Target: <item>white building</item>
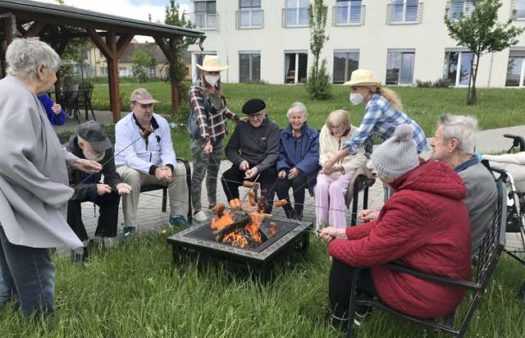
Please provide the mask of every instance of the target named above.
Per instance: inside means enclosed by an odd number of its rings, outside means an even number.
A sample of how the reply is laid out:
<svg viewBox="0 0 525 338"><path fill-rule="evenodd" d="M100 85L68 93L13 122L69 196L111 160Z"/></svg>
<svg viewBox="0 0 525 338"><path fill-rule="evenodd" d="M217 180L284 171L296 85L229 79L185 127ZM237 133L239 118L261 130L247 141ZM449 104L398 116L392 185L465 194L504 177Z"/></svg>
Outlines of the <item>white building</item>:
<svg viewBox="0 0 525 338"><path fill-rule="evenodd" d="M329 39L324 48L322 57L327 60L328 70L334 83L343 83L357 67L371 69L377 78L387 84L412 85L418 80L433 81L443 78L448 79L457 86L467 85L472 55L468 50L457 46L456 41L450 38L443 18L449 4L447 16L458 17L462 13L467 15L473 8L474 0L341 0L324 0L329 8L326 29ZM307 0L192 0L193 5L192 22L207 34L202 53L197 45L191 46L192 58L192 73L196 74L195 63L201 63L203 54L217 54L222 62L231 66L222 75L223 81L232 83L262 81L275 84L305 82L313 56L309 52L310 29L308 25ZM525 86L525 32L517 45L503 51L482 56L476 85L483 87ZM525 27L525 0L504 0L499 14L500 22L507 20L516 9L515 25Z"/></svg>

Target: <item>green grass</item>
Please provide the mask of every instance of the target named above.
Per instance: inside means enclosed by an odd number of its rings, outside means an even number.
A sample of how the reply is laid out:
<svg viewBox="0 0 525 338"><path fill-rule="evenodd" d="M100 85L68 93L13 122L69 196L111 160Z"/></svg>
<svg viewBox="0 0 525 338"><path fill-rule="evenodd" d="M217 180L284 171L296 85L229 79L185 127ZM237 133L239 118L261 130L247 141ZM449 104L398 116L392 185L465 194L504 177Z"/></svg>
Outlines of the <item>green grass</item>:
<svg viewBox="0 0 525 338"><path fill-rule="evenodd" d="M402 100L406 113L422 126L427 136L432 135L437 117L444 112L471 115L478 117L481 129L491 129L525 124L525 105L523 101L525 94L525 89L479 89L479 103L471 107L466 105L466 89L452 88L433 88L393 87ZM263 85L241 84L225 84L223 90L228 100L228 104L231 110L242 115L240 111L243 104L246 100L256 97L266 101L270 118L274 119L283 128L286 124L286 112L293 101L303 101L309 110L308 122L313 128L320 129L329 113L337 109L344 109L349 111L353 124L359 125L363 116L364 105L352 106L348 100L349 88L341 85L333 85L333 98L326 101L312 101L307 95L303 85ZM157 100L161 101L156 107L156 111L162 113L170 113L170 88L168 84L163 82L152 82L143 84L129 83L121 83L120 87L123 100L123 113L129 111L128 97L135 88L142 86L148 89ZM181 127L174 130L174 141L177 154L186 158L191 158L189 142L185 128ZM108 91L107 85L95 85L93 101L96 109L109 110ZM180 116L174 118L181 123L186 123L188 111L187 101L183 99Z"/></svg>
<svg viewBox="0 0 525 338"><path fill-rule="evenodd" d="M150 234L111 249L95 251L86 266L73 265L66 256L54 257L57 267L56 290L56 312L54 316L34 323L25 321L19 311L15 311L12 305L0 313L0 337L237 337L334 337L338 334L328 326L329 315L327 293L329 262L324 242L314 238L306 255L296 252L276 265L274 282L263 282L231 273L228 269L215 263L198 267L193 259L174 265L171 261L171 252L162 236ZM525 333L525 305L516 298L517 287L525 280L525 269L504 255L468 331L467 337L523 337ZM360 337L406 337L425 336L420 328L398 320L377 309L359 331ZM429 331L427 337L446 337Z"/></svg>

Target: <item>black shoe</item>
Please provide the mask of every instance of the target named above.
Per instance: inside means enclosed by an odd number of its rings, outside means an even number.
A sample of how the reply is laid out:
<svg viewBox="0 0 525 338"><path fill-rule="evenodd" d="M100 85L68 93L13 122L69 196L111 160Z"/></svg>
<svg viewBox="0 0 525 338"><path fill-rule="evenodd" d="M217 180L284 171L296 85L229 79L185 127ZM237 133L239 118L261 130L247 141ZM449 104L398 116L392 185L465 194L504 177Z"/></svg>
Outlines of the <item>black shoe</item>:
<svg viewBox="0 0 525 338"><path fill-rule="evenodd" d="M295 212L295 216L297 220L302 221L303 217L303 210L302 205L299 209L296 205Z"/></svg>
<svg viewBox="0 0 525 338"><path fill-rule="evenodd" d="M295 211L294 210L290 205L289 203L285 205L284 204L283 208L287 218L290 219L296 219Z"/></svg>

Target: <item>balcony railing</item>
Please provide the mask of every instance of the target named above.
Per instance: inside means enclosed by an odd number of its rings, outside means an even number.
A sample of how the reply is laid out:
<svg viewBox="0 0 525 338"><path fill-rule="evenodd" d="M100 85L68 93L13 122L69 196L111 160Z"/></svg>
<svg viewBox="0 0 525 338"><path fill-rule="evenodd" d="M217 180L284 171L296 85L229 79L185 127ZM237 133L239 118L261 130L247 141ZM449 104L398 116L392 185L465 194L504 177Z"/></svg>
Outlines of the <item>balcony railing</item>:
<svg viewBox="0 0 525 338"><path fill-rule="evenodd" d="M264 27L264 11L261 9L243 9L236 11L236 29L260 29Z"/></svg>
<svg viewBox="0 0 525 338"><path fill-rule="evenodd" d="M422 22L423 14L424 3L419 3L415 5L408 5L405 3L402 4L391 4L387 5L387 9L386 24L390 25L405 24L418 24Z"/></svg>
<svg viewBox="0 0 525 338"><path fill-rule="evenodd" d="M447 2L446 8L448 12L448 16L450 20L459 20L462 16L466 17L470 16L475 9L475 5L473 0L453 0Z"/></svg>
<svg viewBox="0 0 525 338"><path fill-rule="evenodd" d="M353 5L349 2L345 3L344 2L340 4L333 7L332 15L333 21L333 25L336 26L360 25L364 25L365 19L365 5L358 5L360 6Z"/></svg>
<svg viewBox="0 0 525 338"><path fill-rule="evenodd" d="M302 8L286 8L282 9L282 28L309 27L309 22L308 7Z"/></svg>
<svg viewBox="0 0 525 338"><path fill-rule="evenodd" d="M210 14L212 13L194 13L194 25L195 23L197 29L208 30L214 30L218 29L219 25L219 15L216 13Z"/></svg>

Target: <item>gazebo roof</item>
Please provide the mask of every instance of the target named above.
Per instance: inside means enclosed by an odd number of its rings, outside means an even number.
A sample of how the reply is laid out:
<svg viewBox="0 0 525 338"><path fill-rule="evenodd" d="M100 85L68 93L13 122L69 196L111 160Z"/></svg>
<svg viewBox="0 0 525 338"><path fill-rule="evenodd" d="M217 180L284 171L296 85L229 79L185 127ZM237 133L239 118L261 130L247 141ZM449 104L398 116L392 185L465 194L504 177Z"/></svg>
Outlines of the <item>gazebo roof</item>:
<svg viewBox="0 0 525 338"><path fill-rule="evenodd" d="M74 7L27 0L2 0L0 3L0 13L4 12L16 12L18 23L25 23L20 21L21 18L27 22L38 20L52 23L58 25L69 25L77 27L87 27L99 30L110 30L115 32L130 33L137 35L141 35L163 37L171 37L174 35L179 35L200 38L205 38L204 32L186 28L138 20L86 10Z"/></svg>

